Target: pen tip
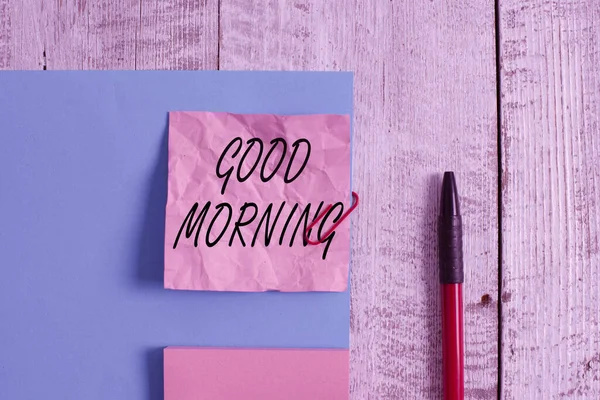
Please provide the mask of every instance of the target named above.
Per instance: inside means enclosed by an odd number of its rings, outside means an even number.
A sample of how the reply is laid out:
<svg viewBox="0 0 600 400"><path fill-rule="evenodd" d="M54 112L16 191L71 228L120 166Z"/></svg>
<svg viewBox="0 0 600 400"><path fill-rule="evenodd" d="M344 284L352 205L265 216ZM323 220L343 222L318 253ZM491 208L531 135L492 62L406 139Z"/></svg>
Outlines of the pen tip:
<svg viewBox="0 0 600 400"><path fill-rule="evenodd" d="M451 171L446 171L443 176L442 185L441 195L440 216L456 216L460 215L460 211L458 195L454 173Z"/></svg>

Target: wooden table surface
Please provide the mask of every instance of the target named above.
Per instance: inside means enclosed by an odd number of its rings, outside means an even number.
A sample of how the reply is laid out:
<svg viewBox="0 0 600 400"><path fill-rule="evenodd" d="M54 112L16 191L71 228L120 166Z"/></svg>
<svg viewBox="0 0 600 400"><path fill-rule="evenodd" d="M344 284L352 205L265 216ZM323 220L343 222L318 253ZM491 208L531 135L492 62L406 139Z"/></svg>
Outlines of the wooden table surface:
<svg viewBox="0 0 600 400"><path fill-rule="evenodd" d="M596 0L541 0L455 1L179 0L0 0L0 69L201 69L350 70L355 72L355 113L353 185L361 197L361 207L353 216L351 332L351 399L440 399L441 348L435 225L441 172L450 169L458 173L465 227L466 289L466 397L472 399L600 399L600 131L600 2Z"/></svg>

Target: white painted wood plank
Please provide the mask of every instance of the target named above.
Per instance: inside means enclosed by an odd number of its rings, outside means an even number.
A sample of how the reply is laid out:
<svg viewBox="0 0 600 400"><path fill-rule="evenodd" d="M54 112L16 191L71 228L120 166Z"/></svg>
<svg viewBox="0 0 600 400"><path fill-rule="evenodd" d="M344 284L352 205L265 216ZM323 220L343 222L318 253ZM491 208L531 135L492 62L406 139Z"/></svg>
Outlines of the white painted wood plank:
<svg viewBox="0 0 600 400"><path fill-rule="evenodd" d="M0 0L0 70L7 69L11 66L13 55L13 49L11 48L13 32L12 23L12 10L10 6L9 0Z"/></svg>
<svg viewBox="0 0 600 400"><path fill-rule="evenodd" d="M199 1L185 0L152 1L138 0L67 1L27 0L0 0L0 69L121 69L216 69L218 52L218 0Z"/></svg>
<svg viewBox="0 0 600 400"><path fill-rule="evenodd" d="M141 25L140 32L137 42L137 69L170 69L185 70L218 69L218 0L155 0L151 1L141 0Z"/></svg>
<svg viewBox="0 0 600 400"><path fill-rule="evenodd" d="M9 0L12 11L11 25L13 32L11 44L12 52L11 69L97 69L135 69L136 38L140 23L139 0L126 0L117 2L103 1L98 2L81 0L77 1Z"/></svg>
<svg viewBox="0 0 600 400"><path fill-rule="evenodd" d="M24 1L20 2L12 0L0 0L0 19L2 23L0 26L0 36L2 40L0 43L0 56L1 68L6 69L42 69L44 64L43 49L39 22L37 22L36 17L41 11L41 2L37 1Z"/></svg>
<svg viewBox="0 0 600 400"><path fill-rule="evenodd" d="M503 177L502 189L503 261L503 318L502 350L503 365L502 384L504 399L600 399L600 246L600 138L599 134L600 102L600 3L596 1L500 0L501 44L502 127Z"/></svg>
<svg viewBox="0 0 600 400"><path fill-rule="evenodd" d="M351 390L353 399L439 399L441 392L440 307L438 293L436 218L438 208L439 174L446 169L454 169L458 175L465 223L466 291L466 381L467 399L494 399L497 393L497 278L498 274L497 207L497 132L495 82L494 12L493 3L474 1L456 3L424 2L305 1L301 2L271 1L221 0L221 69L280 69L355 70L355 105L353 186L361 196L361 205L353 215L351 355Z"/></svg>
<svg viewBox="0 0 600 400"><path fill-rule="evenodd" d="M297 4L223 1L221 24L221 65L230 69L350 69L356 71L356 98L354 182L364 199L354 221L352 317L352 398L437 398L440 389L439 302L437 294L435 219L438 191L436 179L432 175L451 168L457 171L462 189L467 235L465 248L467 264L467 393L470 398L495 398L496 370L496 294L497 259L495 192L496 169L493 42L493 7L475 2L457 6L435 4L338 2ZM82 68L212 68L216 63L214 0L206 4L203 12L185 0L166 2L100 2L48 2L41 0L0 0L0 62L3 69ZM489 294L491 300L482 302L483 294Z"/></svg>

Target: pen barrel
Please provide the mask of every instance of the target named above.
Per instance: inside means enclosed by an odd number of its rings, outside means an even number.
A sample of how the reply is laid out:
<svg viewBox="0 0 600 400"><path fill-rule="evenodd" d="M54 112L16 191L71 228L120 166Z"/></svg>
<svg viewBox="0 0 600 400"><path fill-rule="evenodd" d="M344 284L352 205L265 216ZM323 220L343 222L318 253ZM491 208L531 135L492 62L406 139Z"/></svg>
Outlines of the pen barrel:
<svg viewBox="0 0 600 400"><path fill-rule="evenodd" d="M460 216L455 215L453 216L440 216L438 224L439 244L439 262L440 282L443 284L464 283L463 254L462 231L462 220Z"/></svg>
<svg viewBox="0 0 600 400"><path fill-rule="evenodd" d="M463 309L462 284L441 284L442 310L442 340L443 362L443 380L444 400L464 400L464 348L463 325Z"/></svg>

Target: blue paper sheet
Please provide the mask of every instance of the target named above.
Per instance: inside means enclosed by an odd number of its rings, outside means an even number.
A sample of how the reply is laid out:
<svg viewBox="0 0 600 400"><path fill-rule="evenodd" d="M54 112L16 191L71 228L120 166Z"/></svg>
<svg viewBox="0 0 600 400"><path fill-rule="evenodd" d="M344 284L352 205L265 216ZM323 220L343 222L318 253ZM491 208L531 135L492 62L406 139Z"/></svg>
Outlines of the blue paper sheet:
<svg viewBox="0 0 600 400"><path fill-rule="evenodd" d="M167 169L167 112L173 110L196 110L279 114L352 113L352 73L250 72L169 72L165 71L123 72L39 72L0 72L0 262L2 274L0 281L0 399L127 399L162 399L162 350L163 346L317 347L348 348L349 336L349 293L231 293L172 291L163 289L163 254Z"/></svg>

